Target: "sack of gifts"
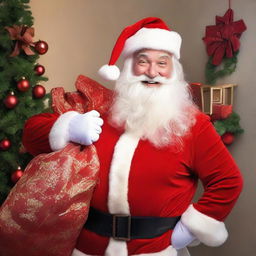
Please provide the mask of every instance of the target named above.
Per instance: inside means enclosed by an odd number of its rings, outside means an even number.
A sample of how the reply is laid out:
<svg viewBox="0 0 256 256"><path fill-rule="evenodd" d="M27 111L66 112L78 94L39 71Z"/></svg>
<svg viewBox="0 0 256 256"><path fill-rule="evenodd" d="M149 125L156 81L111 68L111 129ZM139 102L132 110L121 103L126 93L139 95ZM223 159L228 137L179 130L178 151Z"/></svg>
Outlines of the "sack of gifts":
<svg viewBox="0 0 256 256"><path fill-rule="evenodd" d="M99 163L96 150L93 145L85 147L70 142L64 149L51 153L38 155L29 163L25 170L23 175L12 190L4 203L0 209L0 256L70 256L74 248L80 232L87 218L88 213L93 190L98 180ZM69 110L76 110L81 113L95 109L103 113L107 111L112 96L112 92L87 77L79 76L76 83L77 92L69 93L65 93L63 88L57 88L52 91L53 109L56 112L61 114Z"/></svg>
<svg viewBox="0 0 256 256"><path fill-rule="evenodd" d="M22 177L13 189L0 209L0 255L3 256L69 256L75 246L76 240L82 227L86 220L93 190L97 180L99 164L96 152L94 147L87 147L81 150L79 145L69 144L62 150L51 153L38 155L28 165Z"/></svg>

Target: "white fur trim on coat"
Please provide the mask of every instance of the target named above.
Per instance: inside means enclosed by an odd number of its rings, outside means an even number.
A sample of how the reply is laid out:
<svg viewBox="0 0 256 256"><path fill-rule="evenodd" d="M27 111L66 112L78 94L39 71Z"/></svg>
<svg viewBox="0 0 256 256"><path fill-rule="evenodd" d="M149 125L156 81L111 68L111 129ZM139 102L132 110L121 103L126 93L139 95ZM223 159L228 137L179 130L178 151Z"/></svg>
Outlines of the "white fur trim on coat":
<svg viewBox="0 0 256 256"><path fill-rule="evenodd" d="M110 169L109 178L109 185L108 204L109 212L113 214L130 214L128 199L128 182L131 163L136 148L138 144L139 138L131 133L125 132L119 139L115 147Z"/></svg>
<svg viewBox="0 0 256 256"><path fill-rule="evenodd" d="M193 206L194 205L190 205L186 211L182 214L181 220L184 225L196 236L198 240L206 245L211 246L219 246L225 242L228 236L228 234L224 223L208 216L196 210Z"/></svg>
<svg viewBox="0 0 256 256"><path fill-rule="evenodd" d="M167 51L174 54L178 60L180 57L180 49L182 40L180 35L177 32L173 31L169 31L164 29L152 28L142 28L136 33L132 36L126 40L124 48L122 54L123 56L127 56L139 50L144 49L149 49L162 50Z"/></svg>
<svg viewBox="0 0 256 256"><path fill-rule="evenodd" d="M60 115L60 116L55 122L52 128L51 129L49 136L49 140L50 146L53 151L56 151L65 147L67 144L69 140L69 136L68 129L70 120L79 113L75 111L70 111Z"/></svg>
<svg viewBox="0 0 256 256"><path fill-rule="evenodd" d="M128 256L128 251L126 242L122 241L115 240L112 238L110 238L108 246L104 254L104 256Z"/></svg>
<svg viewBox="0 0 256 256"><path fill-rule="evenodd" d="M108 208L110 213L115 214L130 214L128 199L128 183L131 164L134 153L139 141L139 138L128 132L124 132L119 139L115 147L110 169L109 178ZM105 253L106 256L112 256L116 255L123 256L128 255L126 242L122 241L118 241L111 238ZM115 252L120 252L119 254Z"/></svg>

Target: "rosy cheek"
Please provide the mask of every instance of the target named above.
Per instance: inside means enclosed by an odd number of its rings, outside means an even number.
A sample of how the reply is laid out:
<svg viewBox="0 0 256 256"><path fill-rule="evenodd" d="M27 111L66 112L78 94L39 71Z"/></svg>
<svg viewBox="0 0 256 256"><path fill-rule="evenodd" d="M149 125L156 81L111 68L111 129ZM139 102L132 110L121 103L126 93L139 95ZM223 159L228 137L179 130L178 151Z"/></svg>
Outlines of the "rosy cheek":
<svg viewBox="0 0 256 256"><path fill-rule="evenodd" d="M163 71L162 75L167 78L170 78L171 76L172 70L169 68L167 68L167 69Z"/></svg>
<svg viewBox="0 0 256 256"><path fill-rule="evenodd" d="M144 68L138 65L135 65L133 69L134 75L138 76L144 73Z"/></svg>
<svg viewBox="0 0 256 256"><path fill-rule="evenodd" d="M169 70L167 71L166 71L164 75L166 78L170 78L171 75Z"/></svg>

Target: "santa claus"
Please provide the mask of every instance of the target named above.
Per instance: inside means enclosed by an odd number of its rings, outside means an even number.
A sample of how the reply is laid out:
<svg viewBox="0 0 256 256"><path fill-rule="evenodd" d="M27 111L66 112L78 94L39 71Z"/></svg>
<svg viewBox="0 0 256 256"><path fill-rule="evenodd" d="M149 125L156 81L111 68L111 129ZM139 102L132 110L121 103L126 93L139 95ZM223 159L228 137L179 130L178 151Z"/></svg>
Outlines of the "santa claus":
<svg viewBox="0 0 256 256"><path fill-rule="evenodd" d="M184 78L182 67L179 62L180 54L181 38L179 34L169 29L160 18L146 18L124 29L119 37L114 48L108 65L103 66L99 72L104 78L116 81L112 105L108 113L102 116L95 110L82 114L75 111L69 111L63 114L48 114L46 118L41 115L35 116L28 120L25 127L23 141L26 148L32 153L46 151L46 147L39 149L40 145L49 143L48 151L54 151L64 148L70 141L84 145L95 144L100 163L99 181L95 188L91 202L91 207L88 219L79 237L72 256L97 255L121 256L130 255L161 255L176 256L178 252L186 253L184 248L192 243L201 242L210 246L218 246L224 243L228 235L223 221L232 209L241 191L242 179L238 168L211 123L208 117L199 111L192 101L188 85ZM197 187L198 178L202 181L204 192L197 202L191 203ZM114 65L121 54L125 61L121 72ZM44 128L41 134L33 128L33 122L40 123Z"/></svg>

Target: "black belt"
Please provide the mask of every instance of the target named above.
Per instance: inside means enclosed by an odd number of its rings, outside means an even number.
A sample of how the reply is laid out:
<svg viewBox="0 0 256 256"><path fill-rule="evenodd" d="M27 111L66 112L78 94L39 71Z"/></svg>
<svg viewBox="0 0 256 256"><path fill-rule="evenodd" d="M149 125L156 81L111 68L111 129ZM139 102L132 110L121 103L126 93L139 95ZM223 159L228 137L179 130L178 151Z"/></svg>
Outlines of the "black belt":
<svg viewBox="0 0 256 256"><path fill-rule="evenodd" d="M112 237L117 240L122 240L127 241L131 239L138 239L153 238L161 235L171 229L173 229L180 218L180 216L176 217L135 217L128 215L119 214L115 214L115 215L102 212L96 209L91 207L89 213L88 218L84 227L89 230L103 236Z"/></svg>

